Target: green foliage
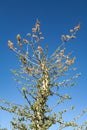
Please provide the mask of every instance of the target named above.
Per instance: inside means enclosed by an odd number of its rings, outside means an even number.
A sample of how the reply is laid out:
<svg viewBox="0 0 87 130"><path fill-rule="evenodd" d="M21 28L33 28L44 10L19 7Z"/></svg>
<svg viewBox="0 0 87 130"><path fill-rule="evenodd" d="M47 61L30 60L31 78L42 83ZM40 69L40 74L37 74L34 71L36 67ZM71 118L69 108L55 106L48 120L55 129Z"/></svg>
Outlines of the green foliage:
<svg viewBox="0 0 87 130"><path fill-rule="evenodd" d="M41 47L41 41L44 40L44 36L43 38L42 33L40 30L40 22L37 20L34 28L32 28L32 33L28 33L26 37L27 38L22 39L20 34L17 35L17 47L15 47L14 43L9 40L8 42L8 46L9 46L11 50L15 52L20 63L20 67L19 70L12 70L12 71L14 75L14 79L19 83L21 87L18 87L18 89L23 96L27 102L27 104L25 105L20 105L11 103L6 101L7 100L0 99L1 102L7 105L7 107L2 105L1 104L0 109L7 111L16 115L12 120L11 122L12 130L16 130L14 129L21 130L48 130L55 123L58 128L58 130L61 130L66 127L73 127L77 130L83 130L83 128L86 128L87 122L85 122L81 125L80 126L77 124L77 120L84 114L87 112L87 110L85 110L79 115L70 121L71 122L64 121L63 117L64 113L68 112L70 110L74 110L73 106L68 109L61 110L57 112L54 112L54 109L60 105L60 104L65 102L65 100L70 100L71 98L68 94L62 95L59 93L58 89L62 88L63 87L70 87L75 86L75 79L79 77L80 74L75 74L73 73L76 69L71 67L74 63L76 58L75 57L71 58L71 53L66 54L66 50L65 46L67 41L76 38L76 33L80 28L80 24L73 28L75 29L70 29L70 35L62 35L62 43L55 51L52 55L48 57L48 47L45 49ZM57 99L57 100L53 107L50 107L48 103L49 97L54 98L56 95ZM73 75L74 74L73 76L69 74L71 74L71 71Z"/></svg>

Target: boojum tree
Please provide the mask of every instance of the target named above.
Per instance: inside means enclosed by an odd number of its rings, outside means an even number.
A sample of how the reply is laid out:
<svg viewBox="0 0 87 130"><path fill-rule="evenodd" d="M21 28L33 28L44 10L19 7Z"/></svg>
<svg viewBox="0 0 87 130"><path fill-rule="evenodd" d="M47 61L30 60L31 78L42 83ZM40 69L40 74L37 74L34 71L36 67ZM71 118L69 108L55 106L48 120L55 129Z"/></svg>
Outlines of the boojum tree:
<svg viewBox="0 0 87 130"><path fill-rule="evenodd" d="M75 57L71 58L72 57L70 51L67 55L66 52L66 44L69 40L77 38L76 37L76 33L80 28L80 24L79 24L72 29L70 29L69 35L62 35L61 40L62 38L62 43L58 47L53 53L50 57L48 54L48 46L45 47L45 49L41 47L41 41L44 40L44 36L43 38L42 33L40 30L40 23L37 18L36 23L34 28L32 28L32 33L28 33L26 37L27 38L22 39L20 34L18 34L16 38L17 40L17 48L16 46L12 41L8 40L8 45L11 50L16 53L17 58L20 63L19 70L12 70L13 73L15 77L14 79L20 84L18 88L19 91L23 96L27 102L27 104L25 105L20 105L8 102L4 99L0 99L0 101L6 105L8 106L2 106L1 104L0 109L7 111L10 113L14 113L16 115L11 121L12 130L48 130L54 123L58 129L59 130L61 130L67 127L73 127L73 129L77 130L81 130L86 129L87 122L85 122L80 125L77 124L77 121L87 110L83 110L82 113L81 113L69 122L68 121L64 121L63 116L63 114L67 112L69 109L72 110L74 109L74 105L68 109L64 109L57 112L54 110L56 106L57 107L66 100L71 98L68 94L62 95L60 94L58 90L63 87L66 87L75 86L75 84L74 80L80 76L76 73L75 75L71 76L70 73L71 72L75 71L75 68L70 67L74 64L75 60ZM55 100L56 100L56 105L55 103L53 107L50 107L48 101L49 101L49 97L50 97ZM62 80L59 79L61 78Z"/></svg>

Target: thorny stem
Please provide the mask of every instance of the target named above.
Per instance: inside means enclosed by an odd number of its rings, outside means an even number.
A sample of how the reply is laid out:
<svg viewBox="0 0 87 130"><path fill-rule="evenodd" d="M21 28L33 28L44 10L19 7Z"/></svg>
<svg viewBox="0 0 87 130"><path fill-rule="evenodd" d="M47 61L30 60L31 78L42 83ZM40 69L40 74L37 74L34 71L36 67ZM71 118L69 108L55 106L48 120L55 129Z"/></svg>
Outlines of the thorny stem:
<svg viewBox="0 0 87 130"><path fill-rule="evenodd" d="M50 90L48 86L49 82L49 77L47 69L45 63L42 64L42 69L43 73L42 77L39 81L37 85L38 89L38 94L37 99L34 103L32 107L32 109L34 113L32 120L32 125L31 123L32 130L46 130L46 127L45 129L44 125L46 121L46 115L45 117L46 110L45 110L47 98L50 94Z"/></svg>

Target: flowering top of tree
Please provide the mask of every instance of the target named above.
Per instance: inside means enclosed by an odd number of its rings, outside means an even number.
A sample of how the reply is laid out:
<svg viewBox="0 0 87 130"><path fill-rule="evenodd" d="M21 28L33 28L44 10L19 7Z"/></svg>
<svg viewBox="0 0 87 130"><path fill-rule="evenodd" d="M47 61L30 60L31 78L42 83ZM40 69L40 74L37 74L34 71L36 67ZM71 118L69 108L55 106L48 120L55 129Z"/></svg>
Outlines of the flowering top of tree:
<svg viewBox="0 0 87 130"><path fill-rule="evenodd" d="M8 45L10 49L16 53L20 63L20 67L19 70L12 70L13 74L16 76L15 79L20 85L21 83L21 87L18 87L18 89L23 96L27 101L28 104L24 105L18 105L10 103L2 99L0 101L8 105L7 107L1 106L0 107L0 108L16 115L11 122L12 128L12 130L18 129L19 130L45 130L49 129L52 125L57 123L58 130L62 130L63 128L71 126L78 130L78 129L82 129L85 127L86 129L86 126L87 122L84 122L80 127L76 122L80 116L86 112L86 110L83 111L81 115L79 115L71 121L70 122L64 121L63 116L64 113L68 111L68 109L65 109L57 112L57 113L53 111L55 107L62 103L67 99L71 99L71 97L67 94L63 95L59 94L58 88L62 87L73 86L75 85L74 78L78 78L79 74L74 74L76 75L71 76L69 71L74 71L75 69L76 68L71 68L71 66L75 61L75 57L71 58L71 53L66 54L65 51L66 50L65 45L68 40L77 38L76 37L76 33L80 28L80 24L79 24L72 29L70 29L70 35L62 35L62 43L55 51L52 55L48 57L48 48L47 46L44 50L41 46L41 41L44 40L44 36L43 38L42 33L40 30L40 23L38 19L37 18L36 23L34 28L32 28L32 33L28 33L26 37L27 38L22 39L20 34L18 34L16 38L17 40L17 48L15 44L9 40L8 41ZM54 94L57 98L56 104L51 108L48 104L48 97L50 97L54 98ZM74 109L73 105L70 109L72 110Z"/></svg>

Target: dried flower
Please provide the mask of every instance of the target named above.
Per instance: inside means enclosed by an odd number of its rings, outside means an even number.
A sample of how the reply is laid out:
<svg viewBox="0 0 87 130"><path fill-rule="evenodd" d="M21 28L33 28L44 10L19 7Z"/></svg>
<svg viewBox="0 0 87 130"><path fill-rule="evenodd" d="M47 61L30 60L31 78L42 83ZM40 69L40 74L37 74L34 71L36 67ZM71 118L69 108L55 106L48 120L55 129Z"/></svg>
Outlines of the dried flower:
<svg viewBox="0 0 87 130"><path fill-rule="evenodd" d="M66 35L66 39L70 39L71 37L72 36Z"/></svg>
<svg viewBox="0 0 87 130"><path fill-rule="evenodd" d="M66 36L64 35L62 35L62 40L65 41L66 41Z"/></svg>
<svg viewBox="0 0 87 130"><path fill-rule="evenodd" d="M27 62L26 58L21 55L20 54L20 59L23 64L27 64Z"/></svg>
<svg viewBox="0 0 87 130"><path fill-rule="evenodd" d="M32 36L33 38L37 38L37 35L33 34Z"/></svg>
<svg viewBox="0 0 87 130"><path fill-rule="evenodd" d="M17 40L20 41L21 39L21 37L19 33L17 36Z"/></svg>
<svg viewBox="0 0 87 130"><path fill-rule="evenodd" d="M69 56L67 55L63 55L63 58L69 59Z"/></svg>
<svg viewBox="0 0 87 130"><path fill-rule="evenodd" d="M74 30L78 31L80 28L80 22L78 25L74 27Z"/></svg>
<svg viewBox="0 0 87 130"><path fill-rule="evenodd" d="M72 29L70 29L70 33L71 33L75 30Z"/></svg>
<svg viewBox="0 0 87 130"><path fill-rule="evenodd" d="M42 50L41 46L38 46L38 49L41 55L43 52L43 48Z"/></svg>
<svg viewBox="0 0 87 130"><path fill-rule="evenodd" d="M35 26L38 31L40 30L40 23L37 18L36 25Z"/></svg>
<svg viewBox="0 0 87 130"><path fill-rule="evenodd" d="M64 50L61 50L59 54L61 56L63 56L64 52Z"/></svg>
<svg viewBox="0 0 87 130"><path fill-rule="evenodd" d="M63 71L64 71L68 70L68 66L64 66Z"/></svg>
<svg viewBox="0 0 87 130"><path fill-rule="evenodd" d="M74 39L77 37L73 35L72 34L71 38Z"/></svg>
<svg viewBox="0 0 87 130"><path fill-rule="evenodd" d="M42 33L43 32L39 32L40 36Z"/></svg>
<svg viewBox="0 0 87 130"><path fill-rule="evenodd" d="M36 32L37 30L37 28L32 28L32 32Z"/></svg>
<svg viewBox="0 0 87 130"><path fill-rule="evenodd" d="M25 67L27 68L25 68L28 74L32 72L33 70L33 68Z"/></svg>
<svg viewBox="0 0 87 130"><path fill-rule="evenodd" d="M9 40L8 41L8 46L11 48L9 49L14 49L13 43Z"/></svg>
<svg viewBox="0 0 87 130"><path fill-rule="evenodd" d="M74 58L70 60L66 60L66 62L64 62L68 65L74 64L75 58Z"/></svg>
<svg viewBox="0 0 87 130"><path fill-rule="evenodd" d="M44 37L40 37L40 40L44 40Z"/></svg>
<svg viewBox="0 0 87 130"><path fill-rule="evenodd" d="M18 42L18 46L21 47L22 47L22 44L19 40Z"/></svg>
<svg viewBox="0 0 87 130"><path fill-rule="evenodd" d="M56 62L57 63L61 62L61 59L57 59Z"/></svg>
<svg viewBox="0 0 87 130"><path fill-rule="evenodd" d="M27 33L27 36L31 36L31 34L29 33Z"/></svg>
<svg viewBox="0 0 87 130"><path fill-rule="evenodd" d="M26 45L27 44L29 43L27 39L23 39L23 41Z"/></svg>

